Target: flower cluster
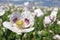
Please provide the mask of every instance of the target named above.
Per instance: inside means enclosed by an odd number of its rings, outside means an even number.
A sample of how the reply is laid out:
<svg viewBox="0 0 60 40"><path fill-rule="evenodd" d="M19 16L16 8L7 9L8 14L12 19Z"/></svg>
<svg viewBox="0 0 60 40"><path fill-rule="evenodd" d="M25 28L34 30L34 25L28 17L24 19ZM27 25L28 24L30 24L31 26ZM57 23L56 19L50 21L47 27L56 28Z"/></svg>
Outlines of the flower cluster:
<svg viewBox="0 0 60 40"><path fill-rule="evenodd" d="M29 3L28 2L24 3L24 6L22 7L21 6L16 6L16 5L9 4L9 5L4 5L4 6L1 6L1 8L0 8L0 28L1 30L0 30L1 33L0 33L0 37L2 37L2 39L1 40L4 40L5 39L5 40L60 40L60 32L59 31L60 31L60 9L56 7L55 8L51 8L51 10L49 10L49 8L47 8L47 9L45 8L45 9L42 8L42 9L38 7L34 7L34 8L32 7L32 8L29 7ZM45 9L46 9L46 10ZM32 10L33 10L33 11ZM47 11L46 11L47 10Z"/></svg>

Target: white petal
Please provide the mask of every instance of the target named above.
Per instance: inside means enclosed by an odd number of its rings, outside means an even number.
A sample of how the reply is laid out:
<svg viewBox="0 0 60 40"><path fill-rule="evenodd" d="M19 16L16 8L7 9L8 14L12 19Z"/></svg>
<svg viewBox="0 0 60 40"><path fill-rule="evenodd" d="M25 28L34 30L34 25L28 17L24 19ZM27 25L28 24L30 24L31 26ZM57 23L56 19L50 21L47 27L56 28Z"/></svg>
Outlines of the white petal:
<svg viewBox="0 0 60 40"><path fill-rule="evenodd" d="M22 30L18 31L20 30L16 27L12 27L10 30L16 33L21 35L23 33L19 32Z"/></svg>
<svg viewBox="0 0 60 40"><path fill-rule="evenodd" d="M0 10L0 16L4 15L5 13L5 11L4 10Z"/></svg>
<svg viewBox="0 0 60 40"><path fill-rule="evenodd" d="M12 27L10 30L16 33L21 35L21 34L26 32L30 32L34 30L34 27L26 29L19 29L16 27Z"/></svg>
<svg viewBox="0 0 60 40"><path fill-rule="evenodd" d="M26 26L24 27L26 28L31 26L31 23Z"/></svg>
<svg viewBox="0 0 60 40"><path fill-rule="evenodd" d="M22 33L26 32L30 32L34 30L34 27L33 27L26 29L22 29L21 31Z"/></svg>
<svg viewBox="0 0 60 40"><path fill-rule="evenodd" d="M60 35L59 38L60 40Z"/></svg>
<svg viewBox="0 0 60 40"><path fill-rule="evenodd" d="M12 27L12 24L9 22L3 22L3 26L9 29L10 28Z"/></svg>
<svg viewBox="0 0 60 40"><path fill-rule="evenodd" d="M12 26L13 25L9 22L3 22L3 26L14 32L18 34L21 34L17 28Z"/></svg>
<svg viewBox="0 0 60 40"><path fill-rule="evenodd" d="M50 21L49 16L45 16L44 21L45 24L47 24L51 23L51 19Z"/></svg>
<svg viewBox="0 0 60 40"><path fill-rule="evenodd" d="M33 14L30 13L32 12L26 12L28 13L23 13L21 14L23 19L27 18L28 20L29 18L29 23L30 21L29 25L25 26L26 27L33 26L34 24L34 18Z"/></svg>

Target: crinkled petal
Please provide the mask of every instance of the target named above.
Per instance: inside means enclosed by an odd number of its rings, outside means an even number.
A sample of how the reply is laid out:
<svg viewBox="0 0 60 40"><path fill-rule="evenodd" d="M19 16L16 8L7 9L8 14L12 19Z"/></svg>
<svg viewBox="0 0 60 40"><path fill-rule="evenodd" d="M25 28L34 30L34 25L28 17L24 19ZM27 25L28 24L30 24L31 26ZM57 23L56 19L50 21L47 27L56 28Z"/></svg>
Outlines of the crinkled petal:
<svg viewBox="0 0 60 40"><path fill-rule="evenodd" d="M12 24L9 22L3 22L3 26L9 29L10 28L12 27Z"/></svg>
<svg viewBox="0 0 60 40"><path fill-rule="evenodd" d="M17 28L12 26L13 25L9 22L3 22L3 26L8 29L18 34L21 34Z"/></svg>
<svg viewBox="0 0 60 40"><path fill-rule="evenodd" d="M26 29L18 29L17 27L13 26L12 25L10 22L3 22L3 26L16 33L19 34L27 32L30 32L34 30L34 27L33 27Z"/></svg>
<svg viewBox="0 0 60 40"><path fill-rule="evenodd" d="M34 27L30 27L32 28L22 29L21 31L22 33L26 32L30 32L34 30Z"/></svg>
<svg viewBox="0 0 60 40"><path fill-rule="evenodd" d="M16 12L12 13L12 14L8 16L11 22L15 22L13 21L16 17L18 21L19 18L20 20L20 15L21 17L20 13Z"/></svg>
<svg viewBox="0 0 60 40"><path fill-rule="evenodd" d="M29 25L25 26L26 27L35 25L34 24L34 17L32 13L28 11L27 13L23 13L21 14L23 19L27 18L28 20L29 18L29 23L30 21Z"/></svg>

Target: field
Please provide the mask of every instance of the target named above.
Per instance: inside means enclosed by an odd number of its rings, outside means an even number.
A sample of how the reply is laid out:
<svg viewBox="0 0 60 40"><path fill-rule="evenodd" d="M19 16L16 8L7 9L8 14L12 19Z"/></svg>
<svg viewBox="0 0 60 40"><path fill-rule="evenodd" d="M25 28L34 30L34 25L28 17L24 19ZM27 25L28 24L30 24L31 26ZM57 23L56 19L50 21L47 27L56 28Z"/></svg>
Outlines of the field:
<svg viewBox="0 0 60 40"><path fill-rule="evenodd" d="M4 12L6 13L2 16L0 16L0 18L1 20L2 18L2 22L0 19L0 35L0 40L54 40L53 37L54 35L59 34L60 36L60 26L58 24L57 26L57 21L54 22L51 26L45 27L43 25L43 21L45 16L50 14L51 12L52 11L47 11L45 15L42 17L35 17L35 22L33 26L35 28L32 32L24 33L21 35L17 34L6 28L1 24L5 21L9 21L8 15L12 13L10 10L9 10ZM58 12L57 19L59 19L60 21L60 8ZM40 31L42 31L41 35L40 32ZM18 11L21 12L21 10ZM42 11L43 11L43 10L42 9ZM51 31L52 31L52 32L51 33Z"/></svg>

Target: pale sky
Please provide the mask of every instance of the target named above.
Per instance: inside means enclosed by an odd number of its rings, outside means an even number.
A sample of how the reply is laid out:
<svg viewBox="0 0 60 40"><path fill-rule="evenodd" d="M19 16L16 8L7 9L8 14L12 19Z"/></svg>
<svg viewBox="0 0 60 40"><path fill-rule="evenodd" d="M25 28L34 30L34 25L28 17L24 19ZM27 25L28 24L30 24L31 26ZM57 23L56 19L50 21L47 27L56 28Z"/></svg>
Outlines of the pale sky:
<svg viewBox="0 0 60 40"><path fill-rule="evenodd" d="M52 5L60 6L60 0L0 0L1 4L2 2L5 3L3 2L7 3L8 1L13 3L16 4L22 4L22 3L27 1L31 2L36 1L36 2L46 6L50 6L48 5L54 6Z"/></svg>

